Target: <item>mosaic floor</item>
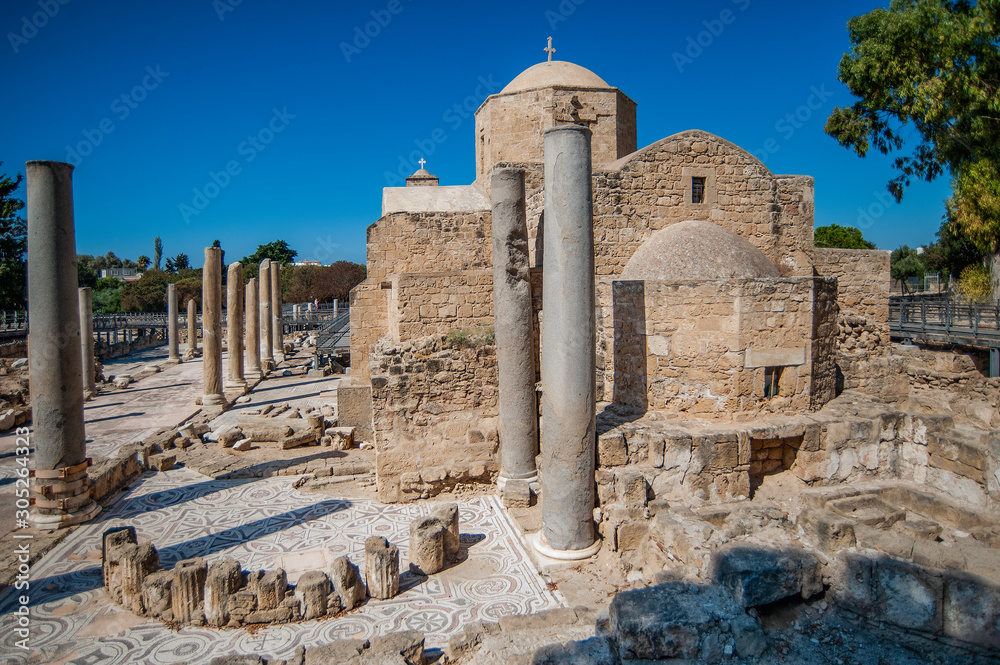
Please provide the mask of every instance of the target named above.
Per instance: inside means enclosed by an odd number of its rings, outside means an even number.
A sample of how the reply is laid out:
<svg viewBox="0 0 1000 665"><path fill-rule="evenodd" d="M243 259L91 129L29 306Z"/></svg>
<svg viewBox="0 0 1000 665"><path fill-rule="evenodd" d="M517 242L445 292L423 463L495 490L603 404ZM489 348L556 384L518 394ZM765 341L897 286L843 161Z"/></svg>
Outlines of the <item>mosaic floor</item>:
<svg viewBox="0 0 1000 665"><path fill-rule="evenodd" d="M163 568L193 556L236 558L246 570L285 567L291 582L307 569L323 569L336 557L345 554L362 567L365 537L381 534L400 547L401 570L407 566L408 523L428 510L427 504L387 505L300 492L291 487L292 478L220 482L186 469L146 476L128 494L123 495L97 522L80 528L41 560L31 571L31 650L26 656L16 646L13 588L0 599L0 663L130 664L206 663L214 656L235 652L288 658L296 646L319 644L341 638L364 638L409 628L426 633L428 647L444 647L449 635L474 620L496 621L500 616L533 613L561 605L560 597L548 589L528 558L515 529L495 496L480 497L459 504L464 561L426 580L402 573L400 596L390 601L372 601L344 617L270 627L251 635L247 631L192 628L173 631L158 622L143 620L111 604L101 587L100 534L110 526L132 525L158 548Z"/></svg>

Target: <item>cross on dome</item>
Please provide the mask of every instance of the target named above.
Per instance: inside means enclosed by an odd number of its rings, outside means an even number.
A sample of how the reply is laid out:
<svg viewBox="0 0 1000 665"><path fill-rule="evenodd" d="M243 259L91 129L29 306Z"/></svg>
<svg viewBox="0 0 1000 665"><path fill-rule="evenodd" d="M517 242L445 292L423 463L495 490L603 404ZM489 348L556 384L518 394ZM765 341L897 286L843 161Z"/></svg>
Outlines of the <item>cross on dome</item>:
<svg viewBox="0 0 1000 665"><path fill-rule="evenodd" d="M552 42L553 38L550 36L547 38L548 42L548 46L542 50L548 53L548 61L552 61L553 55L556 51L552 46Z"/></svg>
<svg viewBox="0 0 1000 665"><path fill-rule="evenodd" d="M426 164L426 160L423 158L421 158L418 162L418 163L420 166L422 170L425 164Z"/></svg>

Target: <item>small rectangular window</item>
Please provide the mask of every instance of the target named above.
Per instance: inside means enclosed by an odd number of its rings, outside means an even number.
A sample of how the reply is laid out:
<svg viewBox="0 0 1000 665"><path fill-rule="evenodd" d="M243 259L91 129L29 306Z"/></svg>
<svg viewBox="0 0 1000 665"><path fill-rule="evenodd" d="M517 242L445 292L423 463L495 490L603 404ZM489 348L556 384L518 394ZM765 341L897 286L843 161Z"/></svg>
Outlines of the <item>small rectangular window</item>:
<svg viewBox="0 0 1000 665"><path fill-rule="evenodd" d="M704 202L705 196L705 177L692 177L692 204L700 204Z"/></svg>
<svg viewBox="0 0 1000 665"><path fill-rule="evenodd" d="M764 377L764 398L770 398L779 396L780 390L780 379L783 367L766 367Z"/></svg>

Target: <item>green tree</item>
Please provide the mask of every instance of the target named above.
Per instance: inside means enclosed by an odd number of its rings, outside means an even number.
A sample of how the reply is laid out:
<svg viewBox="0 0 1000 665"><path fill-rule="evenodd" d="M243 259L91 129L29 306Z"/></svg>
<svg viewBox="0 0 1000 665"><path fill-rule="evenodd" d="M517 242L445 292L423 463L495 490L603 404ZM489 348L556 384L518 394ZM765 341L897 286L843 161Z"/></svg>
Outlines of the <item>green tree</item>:
<svg viewBox="0 0 1000 665"><path fill-rule="evenodd" d="M153 265L155 270L159 271L161 268L161 262L163 254L163 244L160 237L156 236L154 239L154 248Z"/></svg>
<svg viewBox="0 0 1000 665"><path fill-rule="evenodd" d="M202 279L194 277L188 277L175 282L178 298L179 307L186 307L187 300L193 299L199 308L201 307L203 290L202 289Z"/></svg>
<svg viewBox="0 0 1000 665"><path fill-rule="evenodd" d="M891 273L891 278L900 282L905 292L908 278L913 277L917 277L922 281L926 270L921 260L920 256L915 249L909 248L906 244L893 251L890 257Z"/></svg>
<svg viewBox="0 0 1000 665"><path fill-rule="evenodd" d="M166 299L166 288L168 281L167 276L163 271L152 270L144 273L139 280L127 283L123 286L120 297L122 310L130 312L160 312L164 311Z"/></svg>
<svg viewBox="0 0 1000 665"><path fill-rule="evenodd" d="M122 293L124 289L124 285L119 281L117 288L111 288L93 292L92 299L93 310L95 314L105 314L120 313L124 311L122 307Z"/></svg>
<svg viewBox="0 0 1000 665"><path fill-rule="evenodd" d="M244 265L244 274L247 279L258 276L259 264L262 260L266 258L284 265L291 265L298 253L289 247L286 241L282 240L277 240L270 243L258 246L254 253L239 260Z"/></svg>
<svg viewBox="0 0 1000 665"><path fill-rule="evenodd" d="M991 291L990 275L988 270L982 264L977 265L971 265L961 272L958 287L960 292L968 301L976 303L981 303L990 299Z"/></svg>
<svg viewBox="0 0 1000 665"><path fill-rule="evenodd" d="M91 255L77 255L78 287L95 287L99 276L100 267L98 258Z"/></svg>
<svg viewBox="0 0 1000 665"><path fill-rule="evenodd" d="M145 272L150 266L151 262L148 256L144 255L140 255L136 261L136 265L141 272Z"/></svg>
<svg viewBox="0 0 1000 665"><path fill-rule="evenodd" d="M895 159L896 174L887 186L898 201L912 178L930 181L946 172L953 177L955 221L983 253L993 255L995 296L1000 290L1000 84L1000 2L996 0L892 0L889 9L877 9L849 20L848 27L852 49L840 62L839 78L859 100L851 107L834 109L824 128L844 146L864 157L872 147L885 155L912 146L912 153ZM917 133L915 142L905 133L911 128Z"/></svg>
<svg viewBox="0 0 1000 665"><path fill-rule="evenodd" d="M828 248L861 249L876 249L875 244L863 238L862 231L854 227L845 227L835 224L816 228L814 234L815 247Z"/></svg>
<svg viewBox="0 0 1000 665"><path fill-rule="evenodd" d="M0 309L23 309L27 306L26 291L26 241L27 233L26 222L18 213L25 207L24 202L14 195L23 180L23 174L17 174L13 180L6 175L0 175Z"/></svg>
<svg viewBox="0 0 1000 665"><path fill-rule="evenodd" d="M945 278L949 276L958 278L966 267L973 265L981 265L985 256L954 222L949 214L942 223L937 233L937 242L927 246L921 260L928 270L940 273Z"/></svg>
<svg viewBox="0 0 1000 665"><path fill-rule="evenodd" d="M116 277L107 277L105 278L98 278L93 287L95 291L101 291L120 288L123 284L122 280Z"/></svg>

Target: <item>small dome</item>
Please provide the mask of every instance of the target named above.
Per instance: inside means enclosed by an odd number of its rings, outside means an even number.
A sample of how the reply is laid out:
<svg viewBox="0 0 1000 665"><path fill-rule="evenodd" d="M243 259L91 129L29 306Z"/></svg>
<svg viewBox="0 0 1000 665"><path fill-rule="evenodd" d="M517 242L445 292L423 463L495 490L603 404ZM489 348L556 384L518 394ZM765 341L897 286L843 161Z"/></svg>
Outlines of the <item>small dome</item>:
<svg viewBox="0 0 1000 665"><path fill-rule="evenodd" d="M411 177L431 177L431 175L428 171L423 168L419 168Z"/></svg>
<svg viewBox="0 0 1000 665"><path fill-rule="evenodd" d="M620 280L671 281L722 280L756 278L778 278L779 272L760 250L743 238L729 230L708 221L684 221L672 225L655 233L635 252L620 276Z"/></svg>
<svg viewBox="0 0 1000 665"><path fill-rule="evenodd" d="M502 90L500 94L504 94L533 89L558 86L576 88L611 88L606 82L590 70L567 61L546 61L535 65L522 72Z"/></svg>

